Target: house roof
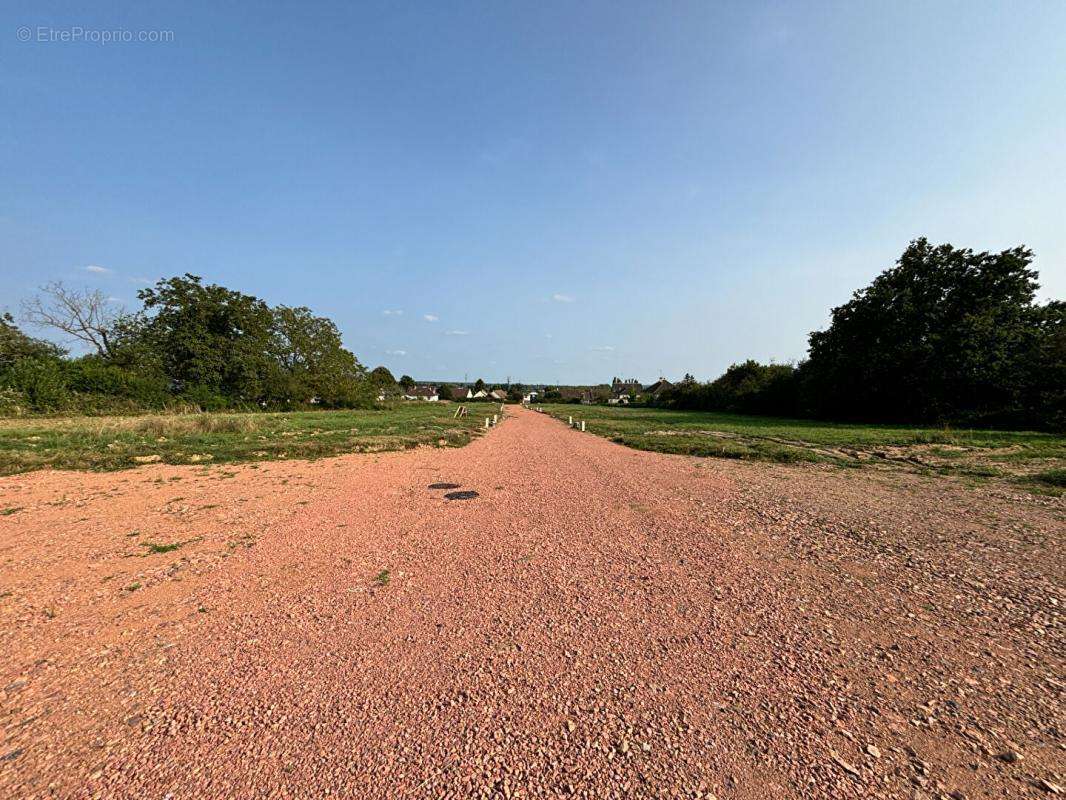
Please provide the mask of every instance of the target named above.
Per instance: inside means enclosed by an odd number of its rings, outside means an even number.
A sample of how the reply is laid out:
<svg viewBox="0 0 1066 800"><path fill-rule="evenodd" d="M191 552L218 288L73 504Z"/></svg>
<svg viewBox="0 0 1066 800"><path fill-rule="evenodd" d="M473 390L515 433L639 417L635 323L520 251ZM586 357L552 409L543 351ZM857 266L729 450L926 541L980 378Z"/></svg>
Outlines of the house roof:
<svg viewBox="0 0 1066 800"><path fill-rule="evenodd" d="M432 386L414 386L405 392L408 396L426 397L437 396L438 392L437 388Z"/></svg>
<svg viewBox="0 0 1066 800"><path fill-rule="evenodd" d="M672 383L661 377L660 380L647 387L646 386L644 391L654 395L672 387Z"/></svg>
<svg viewBox="0 0 1066 800"><path fill-rule="evenodd" d="M456 400L467 399L469 390L465 387L455 386L457 387L450 387L448 391L451 399Z"/></svg>

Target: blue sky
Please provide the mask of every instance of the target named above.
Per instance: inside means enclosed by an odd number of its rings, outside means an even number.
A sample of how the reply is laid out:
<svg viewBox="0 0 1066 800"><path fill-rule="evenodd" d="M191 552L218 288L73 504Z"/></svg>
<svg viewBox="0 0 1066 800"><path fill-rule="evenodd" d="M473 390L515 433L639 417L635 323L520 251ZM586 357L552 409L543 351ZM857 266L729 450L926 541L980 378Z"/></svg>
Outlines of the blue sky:
<svg viewBox="0 0 1066 800"><path fill-rule="evenodd" d="M735 360L801 359L809 330L825 326L829 311L893 261L914 236L987 250L1024 243L1036 251L1044 298L1066 298L1066 3L461 2L457 3L56 3L7 1L0 14L0 308L12 309L46 279L96 286L131 306L141 283L187 271L279 304L305 305L334 319L360 360L421 378L596 382L619 376L712 378ZM172 31L170 42L49 41L78 26L84 31Z"/></svg>

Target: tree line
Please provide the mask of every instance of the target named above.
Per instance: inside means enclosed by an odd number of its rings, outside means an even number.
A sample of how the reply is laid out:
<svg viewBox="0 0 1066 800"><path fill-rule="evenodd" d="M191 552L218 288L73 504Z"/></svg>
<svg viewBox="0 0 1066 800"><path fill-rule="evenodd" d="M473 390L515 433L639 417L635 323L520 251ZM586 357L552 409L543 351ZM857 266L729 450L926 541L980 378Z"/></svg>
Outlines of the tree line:
<svg viewBox="0 0 1066 800"><path fill-rule="evenodd" d="M829 328L811 333L807 358L798 364L761 364L752 360L733 365L714 381L700 382L689 375L653 401L674 408L852 421L950 424L1066 429L1066 302L1037 303L1038 282L1031 251L1023 246L992 254L930 243L924 238L912 241L897 262L832 312ZM368 371L342 343L336 324L304 307L270 306L261 299L186 275L163 280L137 293L142 307L133 313L118 312L102 293L50 284L23 306L24 321L77 339L89 352L73 358L60 346L24 333L10 314L0 315L0 414L116 411L166 408L181 404L208 410L235 408L370 407L379 397L392 398L415 382L406 374L398 382L384 366ZM519 401L521 386L507 386ZM551 402L551 390L540 399Z"/></svg>
<svg viewBox="0 0 1066 800"><path fill-rule="evenodd" d="M137 293L143 307L132 313L118 312L101 292L69 289L60 283L49 284L22 308L26 322L58 331L83 344L90 353L71 358L61 346L27 335L8 312L0 317L0 413L97 412L164 408L182 404L209 410L232 408L368 407L380 394L382 375L370 375L353 353L343 347L337 325L303 307L271 306L256 297L202 281L198 276L188 274L163 280Z"/></svg>
<svg viewBox="0 0 1066 800"><path fill-rule="evenodd" d="M733 365L714 381L701 383L689 375L659 399L662 404L677 408L850 421L951 424L1066 429L1066 302L1036 303L1038 273L1031 268L1033 253L1024 246L989 254L945 245L933 246L923 237L910 243L898 261L831 313L830 327L810 333L808 357L797 365L760 363L750 360Z"/></svg>

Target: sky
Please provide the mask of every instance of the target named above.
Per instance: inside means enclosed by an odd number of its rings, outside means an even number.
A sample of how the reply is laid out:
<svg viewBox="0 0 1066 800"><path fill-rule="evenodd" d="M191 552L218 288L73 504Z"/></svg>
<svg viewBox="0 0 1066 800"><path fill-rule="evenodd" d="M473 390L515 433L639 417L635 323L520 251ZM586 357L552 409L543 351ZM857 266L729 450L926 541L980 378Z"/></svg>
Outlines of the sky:
<svg viewBox="0 0 1066 800"><path fill-rule="evenodd" d="M420 379L595 383L615 377L709 379L744 358L783 362L804 358L808 332L827 326L829 311L889 266L916 236L986 251L1026 244L1035 251L1044 299L1066 299L1066 18L1064 2L472 2L145 2L71 3L7 1L0 8L0 307L17 315L21 301L47 280L97 288L132 310L139 287L185 271L277 304L304 305L334 320L360 361Z"/></svg>

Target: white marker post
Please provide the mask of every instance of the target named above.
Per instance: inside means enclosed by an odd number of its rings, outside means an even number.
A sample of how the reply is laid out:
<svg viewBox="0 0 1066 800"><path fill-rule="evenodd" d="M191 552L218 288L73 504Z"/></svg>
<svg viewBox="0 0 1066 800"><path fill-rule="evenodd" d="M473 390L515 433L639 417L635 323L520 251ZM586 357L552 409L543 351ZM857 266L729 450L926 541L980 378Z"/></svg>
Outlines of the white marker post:
<svg viewBox="0 0 1066 800"><path fill-rule="evenodd" d="M497 424L497 416L495 413L493 416L492 423L492 424L494 428Z"/></svg>
<svg viewBox="0 0 1066 800"><path fill-rule="evenodd" d="M574 417L570 416L568 418L568 425L571 427L573 427L573 418Z"/></svg>
<svg viewBox="0 0 1066 800"><path fill-rule="evenodd" d="M580 430L583 432L585 432L586 427L585 429L586 424L585 421L581 421Z"/></svg>
<svg viewBox="0 0 1066 800"><path fill-rule="evenodd" d="M484 426L487 430L490 426L490 421L488 417L486 417L485 420L485 426Z"/></svg>

